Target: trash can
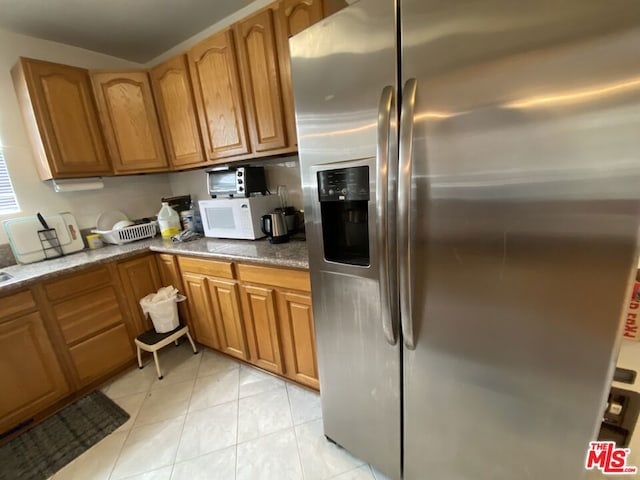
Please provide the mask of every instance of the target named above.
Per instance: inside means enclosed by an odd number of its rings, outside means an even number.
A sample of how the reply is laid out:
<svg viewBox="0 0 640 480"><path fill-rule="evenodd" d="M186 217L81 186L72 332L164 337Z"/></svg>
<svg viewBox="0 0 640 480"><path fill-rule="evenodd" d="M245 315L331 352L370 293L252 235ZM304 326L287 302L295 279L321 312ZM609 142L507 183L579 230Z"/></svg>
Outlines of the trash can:
<svg viewBox="0 0 640 480"><path fill-rule="evenodd" d="M172 286L160 288L157 293L151 293L140 300L140 305L145 315L150 316L156 333L164 333L169 332L177 328L180 324L178 312L177 303L186 300L185 296L179 294L177 289Z"/></svg>

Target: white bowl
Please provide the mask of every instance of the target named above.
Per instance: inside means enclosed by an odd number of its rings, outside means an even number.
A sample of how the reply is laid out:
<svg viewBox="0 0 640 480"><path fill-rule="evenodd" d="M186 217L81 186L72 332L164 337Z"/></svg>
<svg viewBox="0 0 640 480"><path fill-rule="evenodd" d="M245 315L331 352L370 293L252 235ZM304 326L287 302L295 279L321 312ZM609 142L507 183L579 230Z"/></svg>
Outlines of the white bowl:
<svg viewBox="0 0 640 480"><path fill-rule="evenodd" d="M129 220L122 220L113 225L113 230L118 230L134 225L134 222L133 222Z"/></svg>
<svg viewBox="0 0 640 480"><path fill-rule="evenodd" d="M112 230L117 223L121 221L129 221L127 215L120 211L112 210L103 212L97 217L96 224L96 230L107 231Z"/></svg>

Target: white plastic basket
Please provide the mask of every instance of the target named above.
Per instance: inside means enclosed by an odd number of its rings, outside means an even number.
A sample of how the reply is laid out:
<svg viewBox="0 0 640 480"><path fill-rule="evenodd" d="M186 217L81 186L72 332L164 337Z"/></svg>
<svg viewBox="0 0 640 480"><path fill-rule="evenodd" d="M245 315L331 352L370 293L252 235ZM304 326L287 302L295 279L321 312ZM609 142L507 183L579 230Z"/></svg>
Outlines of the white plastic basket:
<svg viewBox="0 0 640 480"><path fill-rule="evenodd" d="M157 225L156 221L148 223L135 225L116 230L103 231L101 230L92 230L93 233L101 234L103 240L107 243L120 245L142 239L154 237L156 235Z"/></svg>

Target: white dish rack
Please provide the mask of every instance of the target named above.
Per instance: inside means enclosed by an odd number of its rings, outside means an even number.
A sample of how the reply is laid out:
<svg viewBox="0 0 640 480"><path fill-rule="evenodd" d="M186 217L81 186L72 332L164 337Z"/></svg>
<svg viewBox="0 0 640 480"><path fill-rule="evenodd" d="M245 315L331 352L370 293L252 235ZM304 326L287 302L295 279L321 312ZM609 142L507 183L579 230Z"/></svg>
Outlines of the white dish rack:
<svg viewBox="0 0 640 480"><path fill-rule="evenodd" d="M92 230L93 233L100 234L105 243L120 245L142 239L154 237L156 235L157 227L157 221L153 221L149 223L134 225L120 229L114 230Z"/></svg>

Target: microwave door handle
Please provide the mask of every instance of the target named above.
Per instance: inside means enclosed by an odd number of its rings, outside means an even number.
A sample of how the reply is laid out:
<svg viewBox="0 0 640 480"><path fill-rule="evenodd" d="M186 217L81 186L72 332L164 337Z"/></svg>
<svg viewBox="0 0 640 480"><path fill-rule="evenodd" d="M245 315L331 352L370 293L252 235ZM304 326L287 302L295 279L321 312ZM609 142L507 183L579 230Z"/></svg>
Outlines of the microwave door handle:
<svg viewBox="0 0 640 480"><path fill-rule="evenodd" d="M411 190L413 178L412 171L412 160L414 116L417 82L416 78L411 78L404 84L400 121L399 144L398 201L398 228L399 256L400 298L402 333L405 346L410 350L415 350L415 343L412 314L414 278L412 269L413 255L413 229L411 200Z"/></svg>
<svg viewBox="0 0 640 480"><path fill-rule="evenodd" d="M394 91L392 86L386 86L382 91L379 102L377 129L377 140L376 163L377 180L376 209L378 222L377 229L377 240L380 302L383 332L387 341L390 345L396 345L397 337L392 314L392 297L391 288L395 287L395 282L391 282L390 274L392 270L390 266L389 237L389 217L388 213L390 144L391 116L394 109ZM397 309L393 308L394 314Z"/></svg>

